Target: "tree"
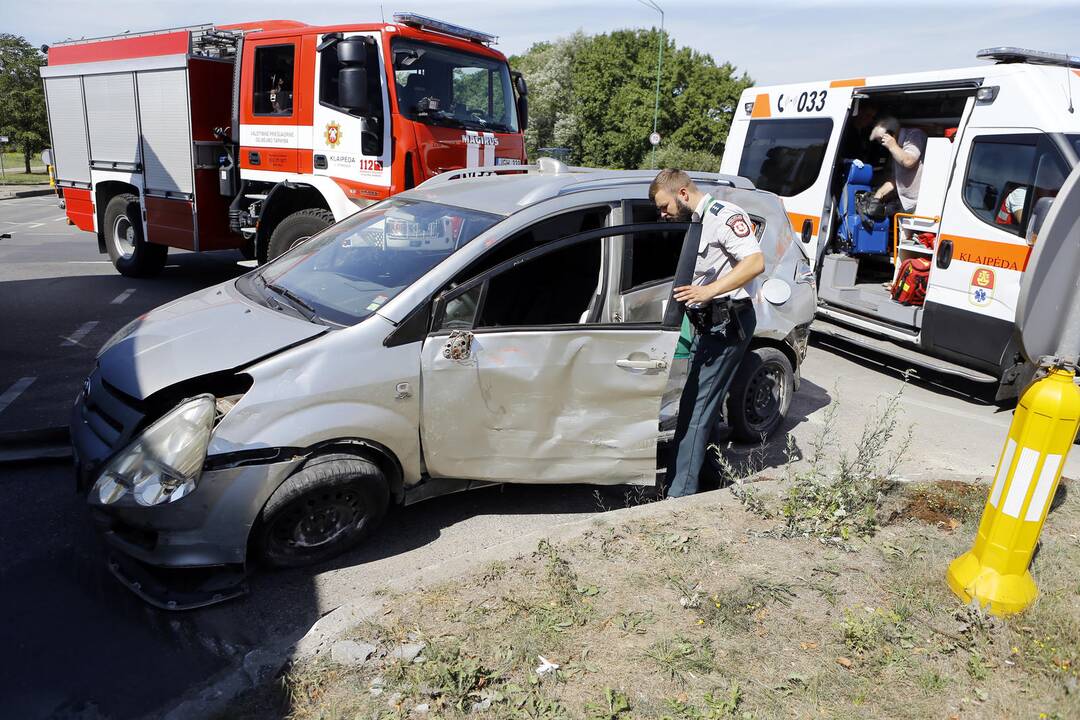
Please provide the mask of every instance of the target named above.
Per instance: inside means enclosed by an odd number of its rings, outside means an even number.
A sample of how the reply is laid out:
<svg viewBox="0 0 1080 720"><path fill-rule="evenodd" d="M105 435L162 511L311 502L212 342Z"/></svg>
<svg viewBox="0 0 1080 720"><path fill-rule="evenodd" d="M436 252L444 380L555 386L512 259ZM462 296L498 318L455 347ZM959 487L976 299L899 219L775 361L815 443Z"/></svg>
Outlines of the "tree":
<svg viewBox="0 0 1080 720"><path fill-rule="evenodd" d="M569 37L533 45L524 55L510 57L511 68L523 73L528 84L529 96L529 127L525 134L527 154L534 158L538 156L540 147L567 147L571 149L571 158L576 159L580 141L580 134L577 119L569 105L574 92L572 68L575 57L590 40L584 33L578 31Z"/></svg>
<svg viewBox="0 0 1080 720"><path fill-rule="evenodd" d="M26 173L30 173L30 161L35 154L47 146L49 134L42 80L39 74L39 68L46 63L43 54L20 36L0 32L0 135L8 135L10 143L19 148L23 155Z"/></svg>
<svg viewBox="0 0 1080 720"><path fill-rule="evenodd" d="M654 30L622 30L595 36L576 35L553 42L536 44L522 56L511 59L512 65L524 73L530 87L530 129L525 136L530 157L543 145L570 146L574 160L587 165L634 168L650 163L651 151L647 136L652 132L657 60L661 32ZM695 153L695 161L713 164L722 151L740 93L753 82L744 74L739 77L731 64L717 65L709 55L678 47L665 35L658 129L663 138L660 148Z"/></svg>

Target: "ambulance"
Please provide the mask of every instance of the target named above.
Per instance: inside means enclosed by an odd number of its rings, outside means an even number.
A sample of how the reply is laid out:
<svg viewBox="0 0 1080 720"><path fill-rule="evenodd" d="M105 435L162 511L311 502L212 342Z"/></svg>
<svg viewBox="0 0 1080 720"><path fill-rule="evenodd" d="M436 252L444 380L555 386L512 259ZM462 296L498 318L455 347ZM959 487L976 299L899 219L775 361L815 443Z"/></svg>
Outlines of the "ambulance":
<svg viewBox="0 0 1080 720"><path fill-rule="evenodd" d="M1013 329L1019 289L1039 225L1080 154L1080 57L999 46L979 52L976 57L994 63L966 68L749 88L741 95L722 160L722 172L746 177L758 187L781 195L795 232L812 261L819 301L815 330L897 358L909 364L996 385L999 400L1017 395L1034 372L1019 351ZM903 128L919 129L927 136L915 208L882 219L866 212L866 197L893 175L888 152L868 139L877 120L890 116Z"/></svg>
<svg viewBox="0 0 1080 720"><path fill-rule="evenodd" d="M527 86L519 73L513 73L491 34L409 12L395 14L393 22L315 26L289 20L202 25L55 43L48 50L48 65L42 68L56 176L71 224L96 235L99 251L108 254L120 274L144 277L163 269L169 247L193 251L237 249L262 262L276 257L313 234L371 204L451 170L525 163L524 133L527 123ZM428 228L400 227L408 240L429 241Z"/></svg>

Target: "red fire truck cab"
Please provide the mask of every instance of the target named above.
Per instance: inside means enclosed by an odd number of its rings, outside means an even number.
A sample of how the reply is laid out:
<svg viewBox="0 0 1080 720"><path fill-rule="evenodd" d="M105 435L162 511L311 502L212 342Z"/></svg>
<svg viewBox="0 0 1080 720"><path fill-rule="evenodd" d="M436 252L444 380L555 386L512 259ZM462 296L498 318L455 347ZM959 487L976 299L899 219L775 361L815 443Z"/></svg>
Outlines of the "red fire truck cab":
<svg viewBox="0 0 1080 720"><path fill-rule="evenodd" d="M505 57L491 47L496 37L410 13L400 13L389 23L316 27L284 20L228 25L210 25L58 43L48 50L48 65L41 70L45 86L57 183L63 190L68 217L78 228L97 234L99 247L125 276L151 276L162 269L168 247L197 251L237 248L261 262L279 255L301 240L364 207L444 171L525 163L523 134L527 121L527 87L521 75L510 71Z"/></svg>

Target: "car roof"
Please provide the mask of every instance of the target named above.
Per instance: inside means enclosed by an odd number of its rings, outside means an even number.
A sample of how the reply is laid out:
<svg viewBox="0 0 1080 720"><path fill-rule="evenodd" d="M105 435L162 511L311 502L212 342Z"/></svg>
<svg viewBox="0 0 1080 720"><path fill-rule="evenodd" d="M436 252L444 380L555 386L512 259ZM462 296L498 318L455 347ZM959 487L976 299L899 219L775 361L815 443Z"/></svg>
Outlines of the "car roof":
<svg viewBox="0 0 1080 720"><path fill-rule="evenodd" d="M550 158L541 158L535 166L496 166L465 169L441 173L399 197L442 203L507 216L521 209L549 199L574 193L615 187L639 189L648 186L656 175L656 170L613 170L571 167ZM749 190L754 190L753 184L745 178L717 173L687 172L695 182ZM488 173L476 178L476 173Z"/></svg>

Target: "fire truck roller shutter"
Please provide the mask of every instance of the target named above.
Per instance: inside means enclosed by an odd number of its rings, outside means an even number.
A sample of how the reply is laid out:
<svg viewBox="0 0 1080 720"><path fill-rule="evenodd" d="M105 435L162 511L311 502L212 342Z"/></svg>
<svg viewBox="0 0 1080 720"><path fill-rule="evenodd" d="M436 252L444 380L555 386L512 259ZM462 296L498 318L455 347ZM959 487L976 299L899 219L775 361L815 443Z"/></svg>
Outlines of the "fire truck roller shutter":
<svg viewBox="0 0 1080 720"><path fill-rule="evenodd" d="M191 124L189 119L187 71L183 69L138 72L138 93L143 141L146 191L151 194L180 193L188 195L193 194Z"/></svg>
<svg viewBox="0 0 1080 720"><path fill-rule="evenodd" d="M115 74L87 75L83 78L85 93L87 121L90 138L90 158L93 166L103 169L115 166L133 170L140 164L140 147L133 74L129 71Z"/></svg>
<svg viewBox="0 0 1080 720"><path fill-rule="evenodd" d="M45 86L48 103L49 121L52 137L52 146L57 181L90 185L89 154L81 77L54 77L45 79Z"/></svg>

